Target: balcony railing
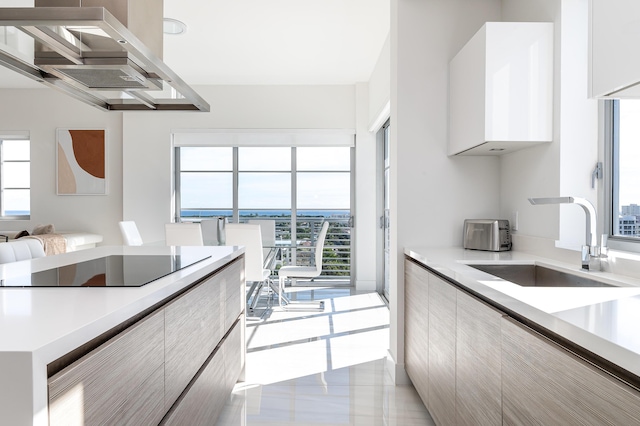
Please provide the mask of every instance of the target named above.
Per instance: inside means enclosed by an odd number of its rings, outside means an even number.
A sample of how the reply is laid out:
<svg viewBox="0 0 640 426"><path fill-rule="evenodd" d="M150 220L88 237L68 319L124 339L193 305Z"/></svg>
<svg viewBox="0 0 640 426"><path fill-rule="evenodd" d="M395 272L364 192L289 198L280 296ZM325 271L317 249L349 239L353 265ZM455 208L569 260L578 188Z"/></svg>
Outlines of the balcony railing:
<svg viewBox="0 0 640 426"><path fill-rule="evenodd" d="M324 221L329 221L329 226L325 240L322 259L322 272L320 278L335 279L350 281L351 271L351 219L347 214L343 217L297 216L295 231L291 225L291 216L242 215L239 222L244 222L250 219L261 219L274 220L276 227L276 241L291 243L295 241L295 247L286 248L281 251L281 257L276 265L276 271L279 267L288 265L315 266L315 248L317 237ZM217 216L214 212L197 216L190 212L185 215L183 210L182 221L196 221L205 217L209 218ZM230 215L221 212L217 212L219 216L227 216L231 220Z"/></svg>

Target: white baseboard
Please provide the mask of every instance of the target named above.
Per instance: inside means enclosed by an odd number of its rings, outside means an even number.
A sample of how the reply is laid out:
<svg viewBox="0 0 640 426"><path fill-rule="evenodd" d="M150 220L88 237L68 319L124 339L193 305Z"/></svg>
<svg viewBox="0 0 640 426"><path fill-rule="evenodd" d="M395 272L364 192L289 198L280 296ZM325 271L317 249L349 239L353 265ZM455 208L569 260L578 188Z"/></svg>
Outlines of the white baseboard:
<svg viewBox="0 0 640 426"><path fill-rule="evenodd" d="M404 364L400 364L396 363L391 352L387 351L386 365L386 369L389 373L391 377L392 381L395 385L405 385L412 384L404 368Z"/></svg>
<svg viewBox="0 0 640 426"><path fill-rule="evenodd" d="M361 291L376 291L377 289L377 282L374 280L356 280L355 282L355 286L356 290Z"/></svg>

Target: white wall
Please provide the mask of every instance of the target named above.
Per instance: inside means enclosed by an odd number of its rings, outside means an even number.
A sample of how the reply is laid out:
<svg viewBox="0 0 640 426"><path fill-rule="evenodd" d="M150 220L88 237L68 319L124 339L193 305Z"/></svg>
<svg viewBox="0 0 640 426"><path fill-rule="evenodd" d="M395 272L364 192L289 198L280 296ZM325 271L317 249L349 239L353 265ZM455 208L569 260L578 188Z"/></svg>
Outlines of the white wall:
<svg viewBox="0 0 640 426"><path fill-rule="evenodd" d="M556 250L555 246L577 248L584 242L585 228L585 213L577 206L530 206L527 197L566 196L576 196L588 198L596 205L597 199L596 190L590 188L590 174L597 160L597 101L587 99L587 14L588 0L541 0L534 2L523 0L503 0L503 21L537 21L554 22L554 130L552 143L503 156L501 163L501 215L512 219L514 212L519 211L519 230L514 233L514 248L530 251L543 250L546 255L573 261L579 260L579 254L562 250Z"/></svg>
<svg viewBox="0 0 640 426"><path fill-rule="evenodd" d="M388 109L390 100L391 68L390 37L388 36L384 44L368 83L369 89L369 100L368 123L370 129L377 121L377 127L383 125L390 111ZM379 130L376 127L374 131Z"/></svg>
<svg viewBox="0 0 640 426"><path fill-rule="evenodd" d="M375 291L377 287L376 279L377 267L377 253L376 238L378 230L377 223L378 202L376 181L377 165L376 151L377 147L375 133L369 132L369 84L359 82L356 86L356 159L355 163L356 179L355 234L355 243L356 249L354 265L357 290Z"/></svg>
<svg viewBox="0 0 640 426"><path fill-rule="evenodd" d="M588 37L588 0L563 0L561 8L562 29L561 36L561 71L560 138L561 142L560 155L560 194L586 198L597 206L597 185L602 183L596 181L596 188L591 188L591 173L598 160L598 100L588 98ZM559 228L559 246L578 250L585 242L585 214L580 206L561 206ZM600 243L594 240L593 244Z"/></svg>
<svg viewBox="0 0 640 426"><path fill-rule="evenodd" d="M84 104L54 90L53 89L0 89L0 130L29 130L31 139L31 221L1 221L0 230L26 230L31 232L35 225L52 223L58 231L83 231L103 234L105 244L120 244L119 223L122 207L122 114L104 112ZM101 196L56 196L56 128L107 129L107 176L108 194Z"/></svg>
<svg viewBox="0 0 640 426"><path fill-rule="evenodd" d="M557 236L558 208L554 206L530 206L527 197L551 197L560 195L560 146L559 142L560 128L560 66L560 43L561 39L560 0L542 0L533 2L525 0L503 0L502 12L504 21L538 21L554 23L554 47L553 142L501 156L501 215L506 218L513 218L513 212L519 211L519 230L514 233L514 240L519 235L531 235L539 237L555 239ZM513 248L518 249L516 240Z"/></svg>
<svg viewBox="0 0 640 426"><path fill-rule="evenodd" d="M391 314L390 363L395 367L390 370L398 384L403 381L404 367L404 305L403 248L409 246L461 246L463 219L497 216L499 212L499 159L492 157L447 157L448 64L451 59L474 33L487 21L500 20L500 2L496 0L471 1L459 0L434 0L426 2L407 0L392 0L391 19L391 232L392 257L391 264L390 310Z"/></svg>

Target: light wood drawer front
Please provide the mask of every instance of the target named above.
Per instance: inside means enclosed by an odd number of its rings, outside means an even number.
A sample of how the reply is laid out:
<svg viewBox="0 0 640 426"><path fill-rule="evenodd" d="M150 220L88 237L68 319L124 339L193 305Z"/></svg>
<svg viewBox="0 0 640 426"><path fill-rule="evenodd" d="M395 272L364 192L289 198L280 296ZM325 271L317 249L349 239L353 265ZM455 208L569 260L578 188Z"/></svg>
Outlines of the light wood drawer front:
<svg viewBox="0 0 640 426"><path fill-rule="evenodd" d="M108 423L113 425L124 426L157 425L162 419L165 413L164 408L164 365L162 365L138 388L131 393L136 397L128 400L112 419Z"/></svg>
<svg viewBox="0 0 640 426"><path fill-rule="evenodd" d="M503 356L502 364L503 390L503 417L505 425L636 425L640 424L640 393L611 377L550 341L510 319L502 318L502 334Z"/></svg>
<svg viewBox="0 0 640 426"><path fill-rule="evenodd" d="M412 262L405 261L405 364L407 372L418 393L426 405L428 398L428 283L428 272Z"/></svg>
<svg viewBox="0 0 640 426"><path fill-rule="evenodd" d="M423 327L419 325L405 323L405 364L406 370L416 390L425 404L428 399L428 337Z"/></svg>
<svg viewBox="0 0 640 426"><path fill-rule="evenodd" d="M458 290L457 295L456 365L456 402L457 424L473 426L480 425L502 425L501 350L501 320L503 313Z"/></svg>
<svg viewBox="0 0 640 426"><path fill-rule="evenodd" d="M188 384L217 345L222 336L220 320L221 305L220 300L220 278L217 274L208 280L198 285L165 307L165 408L169 409Z"/></svg>
<svg viewBox="0 0 640 426"><path fill-rule="evenodd" d="M225 272L224 280L223 284L225 288L225 296L223 328L225 333L232 326L244 309L244 283L241 279L243 275L244 267L244 259L243 257L229 266Z"/></svg>
<svg viewBox="0 0 640 426"><path fill-rule="evenodd" d="M243 351L244 353L243 346L244 346L242 329L244 322L239 320L238 322L228 336L223 345L224 360L226 375L226 381L225 379L226 388L230 392L237 381L241 371L244 362Z"/></svg>
<svg viewBox="0 0 640 426"><path fill-rule="evenodd" d="M454 425L456 417L455 403L456 395L455 383L456 377L455 367L456 345L456 290L453 286L434 275L429 275L429 344L428 367L429 380L428 401L428 409L438 425Z"/></svg>
<svg viewBox="0 0 640 426"><path fill-rule="evenodd" d="M226 389L225 382L225 373L224 356L220 347L215 353L213 357L184 396L176 404L163 421L163 425L189 426L208 425L214 425L218 416L229 393Z"/></svg>
<svg viewBox="0 0 640 426"><path fill-rule="evenodd" d="M132 391L140 387L164 362L164 311L159 311L137 323L125 331L72 364L49 379L49 417L51 426L61 425L66 426L74 424L92 425L105 423L130 398L139 398Z"/></svg>

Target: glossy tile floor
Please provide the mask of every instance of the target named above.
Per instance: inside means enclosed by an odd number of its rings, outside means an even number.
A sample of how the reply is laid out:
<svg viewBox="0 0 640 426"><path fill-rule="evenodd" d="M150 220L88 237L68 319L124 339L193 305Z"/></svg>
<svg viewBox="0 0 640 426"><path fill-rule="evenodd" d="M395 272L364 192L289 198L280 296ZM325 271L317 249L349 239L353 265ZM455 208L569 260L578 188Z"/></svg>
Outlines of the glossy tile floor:
<svg viewBox="0 0 640 426"><path fill-rule="evenodd" d="M296 295L298 300L325 300L324 312L284 312L276 305L262 320L248 319L246 330L247 352L245 382L237 384L218 421L217 425L368 425L430 425L434 424L412 385L394 386L385 368L389 337L389 310L377 293L354 294L349 288L303 290Z"/></svg>

